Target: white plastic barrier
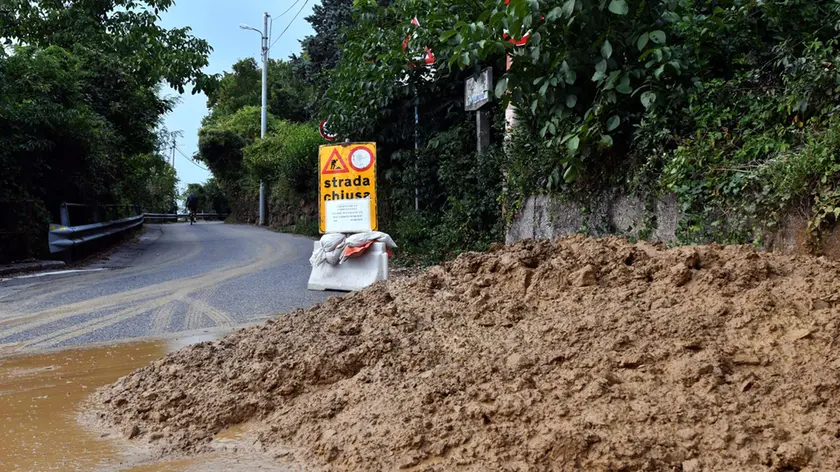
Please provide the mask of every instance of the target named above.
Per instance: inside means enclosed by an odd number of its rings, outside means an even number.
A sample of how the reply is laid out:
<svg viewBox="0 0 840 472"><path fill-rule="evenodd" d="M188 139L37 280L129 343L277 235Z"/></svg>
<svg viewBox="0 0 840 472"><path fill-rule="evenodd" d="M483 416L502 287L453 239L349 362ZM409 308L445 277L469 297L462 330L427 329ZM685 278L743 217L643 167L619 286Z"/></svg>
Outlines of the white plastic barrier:
<svg viewBox="0 0 840 472"><path fill-rule="evenodd" d="M388 279L388 256L385 243L375 242L362 254L358 257L350 258L340 264L334 265L327 263L318 264L313 267L308 284L308 290L319 290L358 291L378 281ZM314 252L321 250L321 241L314 241Z"/></svg>

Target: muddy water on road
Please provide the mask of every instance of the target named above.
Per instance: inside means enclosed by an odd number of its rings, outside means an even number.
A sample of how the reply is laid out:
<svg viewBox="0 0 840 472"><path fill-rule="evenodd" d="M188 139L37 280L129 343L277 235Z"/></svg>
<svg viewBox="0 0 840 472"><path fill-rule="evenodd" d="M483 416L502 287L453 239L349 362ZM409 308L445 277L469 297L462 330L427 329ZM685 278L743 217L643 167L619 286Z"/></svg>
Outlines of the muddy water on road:
<svg viewBox="0 0 840 472"><path fill-rule="evenodd" d="M133 468L126 463L121 467L124 457L115 441L105 438L80 426L77 421L79 409L85 398L96 389L185 345L210 339L208 336L80 349L20 357L0 359L0 471L78 471L112 469L147 471L176 471L187 470L196 465L196 458Z"/></svg>

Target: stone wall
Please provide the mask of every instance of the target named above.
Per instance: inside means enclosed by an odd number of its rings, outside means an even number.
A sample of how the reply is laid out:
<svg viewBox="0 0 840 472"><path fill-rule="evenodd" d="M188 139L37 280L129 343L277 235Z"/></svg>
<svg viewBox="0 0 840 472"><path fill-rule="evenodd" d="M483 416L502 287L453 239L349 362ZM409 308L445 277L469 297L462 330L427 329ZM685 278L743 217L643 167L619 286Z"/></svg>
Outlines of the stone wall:
<svg viewBox="0 0 840 472"><path fill-rule="evenodd" d="M640 198L617 191L608 191L587 201L560 200L549 196L539 195L528 198L522 208L509 224L506 233L506 242L511 243L525 239L552 239L579 233L594 236L616 235L675 244L677 227L681 216L676 197L672 194L661 196L648 205ZM811 254L812 250L833 260L840 260L840 225L826 233L815 249L811 247L808 230L810 208L805 204L802 208L792 208L782 219L776 232L763 237L762 249L787 254Z"/></svg>
<svg viewBox="0 0 840 472"><path fill-rule="evenodd" d="M525 239L535 239L554 238L572 234L583 233L594 236L603 236L612 234L664 242L668 243L676 241L676 231L680 213L676 198L672 195L666 195L658 198L648 206L641 198L616 191L610 191L594 197L588 201L559 200L545 195L540 195L529 197L520 211L507 227L506 241L510 243Z"/></svg>

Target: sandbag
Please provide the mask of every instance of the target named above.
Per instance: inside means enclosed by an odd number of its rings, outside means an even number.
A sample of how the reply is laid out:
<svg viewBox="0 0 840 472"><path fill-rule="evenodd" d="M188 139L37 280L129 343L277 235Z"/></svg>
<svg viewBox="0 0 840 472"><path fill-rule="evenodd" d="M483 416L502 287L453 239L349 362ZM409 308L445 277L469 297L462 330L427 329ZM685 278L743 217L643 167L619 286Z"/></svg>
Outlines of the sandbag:
<svg viewBox="0 0 840 472"><path fill-rule="evenodd" d="M371 241L385 243L387 248L392 249L397 247L397 246L389 235L385 233L377 231L371 231L369 232L359 233L348 236L345 241L348 246L355 247L361 246Z"/></svg>
<svg viewBox="0 0 840 472"><path fill-rule="evenodd" d="M393 240L388 234L377 231L371 231L369 232L359 233L348 236L345 240L345 249L341 254L340 263L344 262L349 258L354 257L358 257L374 242L383 242L388 250L398 247Z"/></svg>
<svg viewBox="0 0 840 472"><path fill-rule="evenodd" d="M340 262L345 246L345 235L340 233L329 233L322 236L310 259L310 263L312 267L316 267L326 262L332 265L336 265Z"/></svg>
<svg viewBox="0 0 840 472"><path fill-rule="evenodd" d="M346 239L345 235L341 233L330 233L322 236L320 240L322 248L327 252L331 252L334 251L344 244Z"/></svg>
<svg viewBox="0 0 840 472"><path fill-rule="evenodd" d="M350 258L358 257L362 255L371 245L375 243L375 241L369 241L361 246L353 247L355 246L346 246L343 254L342 261L343 262Z"/></svg>
<svg viewBox="0 0 840 472"><path fill-rule="evenodd" d="M326 262L331 265L337 265L342 263L351 257L357 257L364 253L367 248L374 242L383 242L388 250L398 247L387 233L375 231L359 233L348 236L340 233L329 233L322 236L319 244L310 258L310 263L314 268ZM353 248L353 250L347 250Z"/></svg>

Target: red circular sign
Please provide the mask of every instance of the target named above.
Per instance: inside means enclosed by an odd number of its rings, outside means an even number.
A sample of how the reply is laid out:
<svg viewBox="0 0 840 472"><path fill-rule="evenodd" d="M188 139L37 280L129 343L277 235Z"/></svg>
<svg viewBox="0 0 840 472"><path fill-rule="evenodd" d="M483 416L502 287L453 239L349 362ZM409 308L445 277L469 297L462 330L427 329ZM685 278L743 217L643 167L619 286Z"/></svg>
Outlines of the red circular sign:
<svg viewBox="0 0 840 472"><path fill-rule="evenodd" d="M330 141L334 141L336 140L338 136L336 134L332 134L327 131L326 126L327 120L323 120L320 124L319 129L321 135L325 140Z"/></svg>
<svg viewBox="0 0 840 472"><path fill-rule="evenodd" d="M372 167L375 159L372 151L368 148L364 146L358 146L350 150L348 158L350 167L351 167L358 172L366 171Z"/></svg>

